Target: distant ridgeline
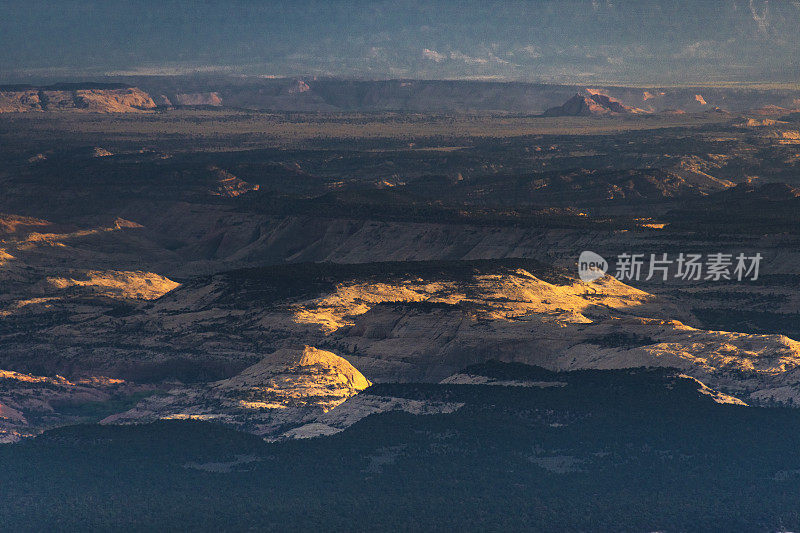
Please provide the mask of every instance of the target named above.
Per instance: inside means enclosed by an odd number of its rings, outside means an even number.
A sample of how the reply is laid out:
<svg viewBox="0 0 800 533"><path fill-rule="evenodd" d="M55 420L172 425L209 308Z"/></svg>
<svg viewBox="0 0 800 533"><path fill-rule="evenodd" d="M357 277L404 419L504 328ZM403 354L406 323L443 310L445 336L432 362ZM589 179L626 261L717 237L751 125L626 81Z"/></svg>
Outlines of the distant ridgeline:
<svg viewBox="0 0 800 533"><path fill-rule="evenodd" d="M384 80L362 81L327 78L231 78L219 76L193 77L174 76L106 77L119 83L61 83L47 86L15 85L0 86L0 112L75 110L102 112L137 112L153 110L159 107L221 107L256 110L311 112L378 112L382 111L433 112L500 112L576 116L612 115L636 113L692 113L723 110L735 112L767 108L772 115L786 113L800 106L800 92L788 89L758 89L735 87L713 87L645 88L610 86L551 85L516 82L509 83L454 80Z"/></svg>

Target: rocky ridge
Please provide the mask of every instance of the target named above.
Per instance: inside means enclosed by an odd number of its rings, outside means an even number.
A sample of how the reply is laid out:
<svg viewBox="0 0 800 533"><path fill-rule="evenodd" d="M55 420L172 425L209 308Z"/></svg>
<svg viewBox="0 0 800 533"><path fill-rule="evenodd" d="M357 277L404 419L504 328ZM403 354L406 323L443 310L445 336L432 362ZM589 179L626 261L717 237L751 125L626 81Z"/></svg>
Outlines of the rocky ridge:
<svg viewBox="0 0 800 533"><path fill-rule="evenodd" d="M102 86L89 86L65 84L47 87L0 87L0 113L55 111L114 113L136 113L150 111L156 108L156 104L149 94L136 87Z"/></svg>

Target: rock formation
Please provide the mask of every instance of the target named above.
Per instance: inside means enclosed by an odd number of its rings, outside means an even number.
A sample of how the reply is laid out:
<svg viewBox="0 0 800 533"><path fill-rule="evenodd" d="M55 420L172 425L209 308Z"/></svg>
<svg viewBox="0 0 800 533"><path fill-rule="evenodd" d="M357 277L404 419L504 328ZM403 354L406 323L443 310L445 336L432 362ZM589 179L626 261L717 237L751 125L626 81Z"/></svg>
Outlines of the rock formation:
<svg viewBox="0 0 800 533"><path fill-rule="evenodd" d="M156 105L150 95L138 88L114 86L106 87L101 85L97 87L67 84L45 87L18 87L0 88L0 113L40 111L76 111L110 113L118 113L141 112L155 109Z"/></svg>
<svg viewBox="0 0 800 533"><path fill-rule="evenodd" d="M601 93L590 91L586 94L577 93L570 99L566 101L563 105L547 109L542 116L601 116L617 114L622 114L643 113L642 110L623 105L620 101Z"/></svg>

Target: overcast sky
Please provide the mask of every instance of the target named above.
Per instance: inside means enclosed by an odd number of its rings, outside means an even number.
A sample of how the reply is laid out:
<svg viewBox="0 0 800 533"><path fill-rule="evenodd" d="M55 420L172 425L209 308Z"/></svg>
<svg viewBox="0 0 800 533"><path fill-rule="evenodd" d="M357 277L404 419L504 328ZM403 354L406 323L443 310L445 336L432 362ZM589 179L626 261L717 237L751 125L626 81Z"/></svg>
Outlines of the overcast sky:
<svg viewBox="0 0 800 533"><path fill-rule="evenodd" d="M521 2L396 0L364 2L345 1L239 2L138 1L0 0L0 79L5 82L26 81L27 75L61 78L117 73L178 73L200 71L282 76L321 75L367 78L476 78L555 82L692 83L722 81L761 82L797 82L800 69L800 0L695 0L673 1L638 0L536 1Z"/></svg>

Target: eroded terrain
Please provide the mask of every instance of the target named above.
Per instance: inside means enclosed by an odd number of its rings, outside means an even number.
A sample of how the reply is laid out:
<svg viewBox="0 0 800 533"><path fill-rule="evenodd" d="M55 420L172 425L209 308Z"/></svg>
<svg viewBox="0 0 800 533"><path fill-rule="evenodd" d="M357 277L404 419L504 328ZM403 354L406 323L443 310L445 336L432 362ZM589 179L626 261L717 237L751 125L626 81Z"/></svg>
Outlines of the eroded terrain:
<svg viewBox="0 0 800 533"><path fill-rule="evenodd" d="M453 412L459 402L372 401L358 393L371 383L463 381L464 367L489 360L529 363L553 370L670 367L701 382L698 386L715 397L750 405L795 404L798 399L799 217L797 115L783 109L736 112L663 113L594 117L539 117L492 115L291 115L185 108L141 115L11 114L0 123L3 195L0 200L0 422L6 442L75 421L142 422L170 418L214 419L274 439L333 434L371 413L399 410L415 413ZM741 282L679 279L619 282L609 277L588 284L577 280L577 256L590 249L612 261L619 253L762 253L760 278Z"/></svg>

